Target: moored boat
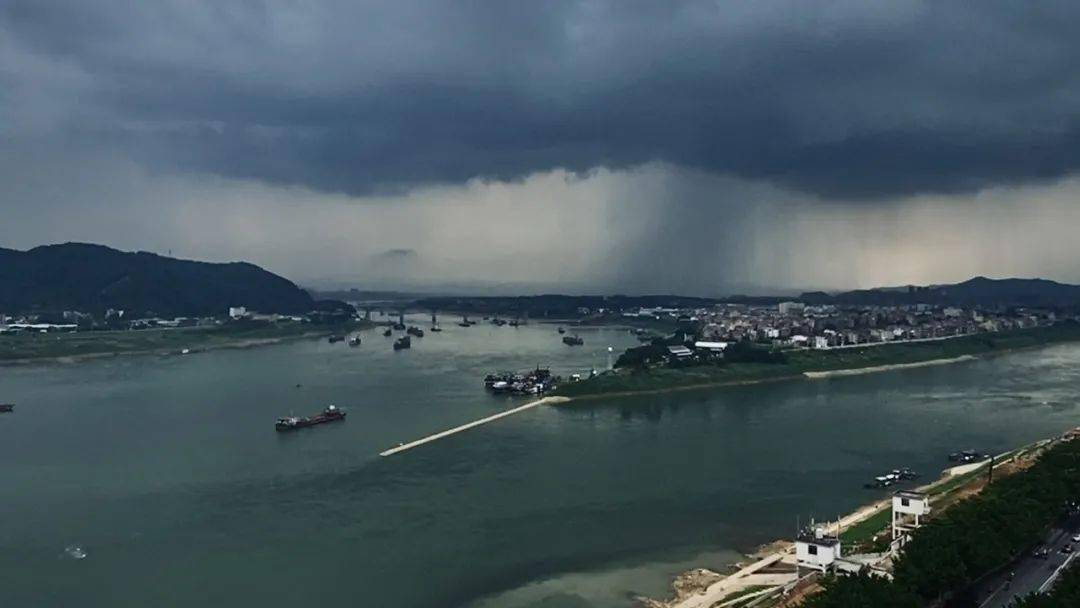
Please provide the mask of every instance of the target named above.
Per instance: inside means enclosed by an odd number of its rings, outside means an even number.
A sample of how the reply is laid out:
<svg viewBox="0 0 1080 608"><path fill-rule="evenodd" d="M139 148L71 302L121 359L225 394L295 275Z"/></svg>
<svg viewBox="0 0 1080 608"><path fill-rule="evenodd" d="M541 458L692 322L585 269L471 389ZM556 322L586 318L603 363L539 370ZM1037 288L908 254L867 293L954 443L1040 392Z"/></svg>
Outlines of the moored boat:
<svg viewBox="0 0 1080 608"><path fill-rule="evenodd" d="M510 372L499 372L487 375L484 379L484 384L487 389L494 393L533 394L539 394L556 389L556 382L557 378L552 375L549 369L538 367L534 370L520 373Z"/></svg>
<svg viewBox="0 0 1080 608"><path fill-rule="evenodd" d="M973 449L970 449L950 454L948 458L950 462L971 463L985 460L990 458L990 454L983 454Z"/></svg>
<svg viewBox="0 0 1080 608"><path fill-rule="evenodd" d="M9 413L14 411L15 404L11 403L0 403L0 413Z"/></svg>
<svg viewBox="0 0 1080 608"><path fill-rule="evenodd" d="M864 487L869 489L880 488L886 488L898 483L905 481L910 481L918 478L919 474L908 468L895 469L883 475L877 476L870 482L864 484Z"/></svg>
<svg viewBox="0 0 1080 608"><path fill-rule="evenodd" d="M407 349L411 348L411 340L410 336L406 335L396 340L393 345L394 350L398 350Z"/></svg>
<svg viewBox="0 0 1080 608"><path fill-rule="evenodd" d="M562 342L567 345L572 346L583 345L584 343L583 339L578 336L565 336L562 338Z"/></svg>
<svg viewBox="0 0 1080 608"><path fill-rule="evenodd" d="M349 346L354 347L358 347L361 343L361 338L357 335L353 335L348 341Z"/></svg>

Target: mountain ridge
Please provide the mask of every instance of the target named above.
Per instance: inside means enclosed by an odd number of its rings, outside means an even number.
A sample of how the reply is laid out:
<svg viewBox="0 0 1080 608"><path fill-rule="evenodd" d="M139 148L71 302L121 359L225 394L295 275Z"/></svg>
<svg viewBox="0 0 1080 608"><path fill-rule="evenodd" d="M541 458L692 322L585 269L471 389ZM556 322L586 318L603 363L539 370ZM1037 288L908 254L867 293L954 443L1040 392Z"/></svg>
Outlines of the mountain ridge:
<svg viewBox="0 0 1080 608"><path fill-rule="evenodd" d="M823 292L805 292L798 299L813 304L858 304L877 305L921 303L943 305L1013 305L1036 306L1071 306L1080 304L1080 285L1074 285L1043 278L1012 278L994 279L983 276L977 276L959 283L922 286L888 287L849 291L830 294Z"/></svg>
<svg viewBox="0 0 1080 608"><path fill-rule="evenodd" d="M0 311L8 313L67 310L100 313L110 308L141 314L150 313L167 316L224 314L230 306L243 306L261 312L296 313L310 311L314 302L309 294L287 279L248 262L217 263L178 259L144 251L126 252L98 244L69 242L60 244L42 245L23 251L0 247Z"/></svg>

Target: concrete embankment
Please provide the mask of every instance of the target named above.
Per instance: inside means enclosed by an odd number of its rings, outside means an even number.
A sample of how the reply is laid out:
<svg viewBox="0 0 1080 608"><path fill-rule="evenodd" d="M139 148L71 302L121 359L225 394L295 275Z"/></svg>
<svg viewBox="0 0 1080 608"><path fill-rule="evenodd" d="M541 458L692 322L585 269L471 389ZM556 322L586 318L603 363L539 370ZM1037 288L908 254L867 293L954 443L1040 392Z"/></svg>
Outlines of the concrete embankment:
<svg viewBox="0 0 1080 608"><path fill-rule="evenodd" d="M941 365L973 360L977 358L972 355L964 355L953 358L939 359L909 363L893 364L849 369L802 372L805 377L813 379L858 375L904 369Z"/></svg>
<svg viewBox="0 0 1080 608"><path fill-rule="evenodd" d="M529 410L543 404L555 404L570 401L567 397L553 396L544 398L477 420L440 432L422 438L411 442L401 444L379 453L381 457L391 456L452 435L519 413Z"/></svg>

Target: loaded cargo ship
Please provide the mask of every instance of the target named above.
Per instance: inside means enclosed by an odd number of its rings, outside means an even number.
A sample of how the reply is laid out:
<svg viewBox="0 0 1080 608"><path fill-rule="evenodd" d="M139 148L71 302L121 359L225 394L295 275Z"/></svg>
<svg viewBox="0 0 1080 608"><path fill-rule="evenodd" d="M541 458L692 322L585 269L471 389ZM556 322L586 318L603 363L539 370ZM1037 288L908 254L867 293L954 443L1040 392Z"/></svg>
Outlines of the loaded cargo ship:
<svg viewBox="0 0 1080 608"><path fill-rule="evenodd" d="M292 416L279 418L276 422L275 427L277 431L287 431L345 419L346 412L331 404L321 413L308 417L302 417Z"/></svg>

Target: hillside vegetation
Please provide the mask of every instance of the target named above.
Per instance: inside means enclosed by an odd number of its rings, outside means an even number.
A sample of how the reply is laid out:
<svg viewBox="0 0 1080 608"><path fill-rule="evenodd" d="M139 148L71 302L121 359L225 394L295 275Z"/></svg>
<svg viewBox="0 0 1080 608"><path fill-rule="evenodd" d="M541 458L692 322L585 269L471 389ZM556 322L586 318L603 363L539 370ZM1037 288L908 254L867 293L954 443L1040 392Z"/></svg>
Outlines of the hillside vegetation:
<svg viewBox="0 0 1080 608"><path fill-rule="evenodd" d="M313 302L311 296L288 280L249 263L211 263L176 259L145 252L127 253L99 245L69 243L37 247L26 252L0 248L0 312L11 314L39 311L74 310L98 314L110 308L124 310L134 315L185 316L222 315L231 306L244 306L251 310L272 313L297 313L311 310Z"/></svg>

